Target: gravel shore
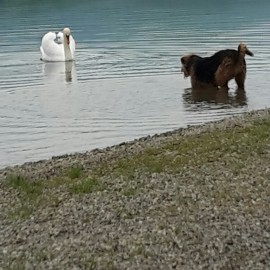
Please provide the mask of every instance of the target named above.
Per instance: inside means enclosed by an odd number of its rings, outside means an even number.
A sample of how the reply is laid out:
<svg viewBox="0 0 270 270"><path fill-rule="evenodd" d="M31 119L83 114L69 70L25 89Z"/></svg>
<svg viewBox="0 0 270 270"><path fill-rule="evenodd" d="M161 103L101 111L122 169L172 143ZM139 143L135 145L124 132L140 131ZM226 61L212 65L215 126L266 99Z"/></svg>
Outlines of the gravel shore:
<svg viewBox="0 0 270 270"><path fill-rule="evenodd" d="M185 128L162 134L143 138L104 149L96 149L90 152L54 157L49 160L26 163L20 166L10 167L0 170L0 269L225 269L270 269L270 109L265 109L244 114L200 126Z"/></svg>

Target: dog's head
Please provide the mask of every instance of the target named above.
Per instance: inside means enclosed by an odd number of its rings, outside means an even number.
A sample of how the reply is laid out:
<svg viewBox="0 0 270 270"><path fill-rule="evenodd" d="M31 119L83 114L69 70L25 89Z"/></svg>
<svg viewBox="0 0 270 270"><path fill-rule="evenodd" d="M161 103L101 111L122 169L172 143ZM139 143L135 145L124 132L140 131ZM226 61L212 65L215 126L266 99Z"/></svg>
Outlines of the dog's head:
<svg viewBox="0 0 270 270"><path fill-rule="evenodd" d="M239 53L244 55L246 54L250 56L253 56L254 55L247 47L244 43L240 43L238 47L238 51Z"/></svg>
<svg viewBox="0 0 270 270"><path fill-rule="evenodd" d="M186 55L182 57L181 58L181 64L182 62L181 72L183 72L185 78L190 76L191 74L191 70L194 64L200 57L196 55Z"/></svg>

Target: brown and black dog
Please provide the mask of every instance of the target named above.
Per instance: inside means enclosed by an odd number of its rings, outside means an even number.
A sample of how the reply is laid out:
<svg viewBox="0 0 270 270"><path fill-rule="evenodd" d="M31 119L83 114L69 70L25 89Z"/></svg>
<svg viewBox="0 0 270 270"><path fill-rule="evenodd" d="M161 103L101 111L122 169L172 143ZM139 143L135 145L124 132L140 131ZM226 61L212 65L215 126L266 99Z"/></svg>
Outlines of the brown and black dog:
<svg viewBox="0 0 270 270"><path fill-rule="evenodd" d="M201 57L195 54L183 56L181 59L182 67L181 71L184 73L184 77L191 77L191 82L192 88L218 87L222 87L228 88L228 82L234 78L239 88L244 89L244 85L246 76L246 67L245 54L253 56L253 53L249 50L245 44L240 43L237 50L228 49L219 51L210 57Z"/></svg>

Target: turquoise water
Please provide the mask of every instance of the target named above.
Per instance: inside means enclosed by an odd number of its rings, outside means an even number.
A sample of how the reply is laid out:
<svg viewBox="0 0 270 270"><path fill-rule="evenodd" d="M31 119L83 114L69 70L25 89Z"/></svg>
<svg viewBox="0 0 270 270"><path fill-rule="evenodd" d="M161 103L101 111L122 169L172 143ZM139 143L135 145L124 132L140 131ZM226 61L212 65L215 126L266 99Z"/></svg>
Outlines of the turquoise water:
<svg viewBox="0 0 270 270"><path fill-rule="evenodd" d="M0 4L0 127L0 167L46 158L56 155L88 150L98 147L104 147L143 136L218 119L248 110L269 107L270 101L269 79L270 65L270 2L265 0L256 2L247 0L237 1L179 1L175 0L163 1L146 0L142 1L112 0L88 1L48 1L2 0ZM209 55L218 50L228 48L236 48L242 40L256 56L246 58L248 67L245 93L237 93L234 81L230 83L230 93L195 93L191 91L189 80L185 80L180 72L179 56L189 53L197 53L203 56ZM40 59L39 48L42 36L49 31L58 31L69 25L77 44L75 64L55 63L43 63Z"/></svg>

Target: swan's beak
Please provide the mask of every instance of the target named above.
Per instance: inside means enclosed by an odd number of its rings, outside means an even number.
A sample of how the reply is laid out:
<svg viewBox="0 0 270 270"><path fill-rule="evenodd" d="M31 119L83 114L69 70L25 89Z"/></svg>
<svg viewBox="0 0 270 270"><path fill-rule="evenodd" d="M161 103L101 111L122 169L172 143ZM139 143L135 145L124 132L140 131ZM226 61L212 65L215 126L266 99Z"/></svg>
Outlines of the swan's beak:
<svg viewBox="0 0 270 270"><path fill-rule="evenodd" d="M66 35L67 41L68 46L70 43L70 36L68 35Z"/></svg>

